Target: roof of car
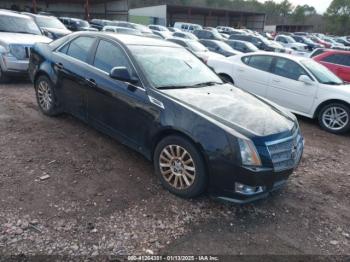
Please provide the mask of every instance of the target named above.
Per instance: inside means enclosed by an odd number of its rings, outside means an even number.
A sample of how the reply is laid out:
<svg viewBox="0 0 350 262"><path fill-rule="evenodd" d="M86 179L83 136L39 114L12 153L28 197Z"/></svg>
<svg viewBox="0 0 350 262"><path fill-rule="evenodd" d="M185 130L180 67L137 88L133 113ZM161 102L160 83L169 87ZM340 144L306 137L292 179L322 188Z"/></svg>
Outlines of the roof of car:
<svg viewBox="0 0 350 262"><path fill-rule="evenodd" d="M116 34L112 32L77 32L72 34L80 35L78 34L86 35L91 35L95 36L104 35L119 41L126 45L136 45L155 46L173 47L177 47L179 46L171 42L163 40L163 39L152 38L143 36L139 36L122 34Z"/></svg>
<svg viewBox="0 0 350 262"><path fill-rule="evenodd" d="M283 53L277 53L262 51L257 51L259 52L249 53L242 54L242 56L247 55L245 56L252 55L262 55L278 57L287 58L298 62L302 61L306 59L310 59L307 57L299 56Z"/></svg>
<svg viewBox="0 0 350 262"><path fill-rule="evenodd" d="M10 16L24 18L29 19L31 18L27 15L19 13L14 11L8 10L0 9L0 16L4 15L5 16Z"/></svg>

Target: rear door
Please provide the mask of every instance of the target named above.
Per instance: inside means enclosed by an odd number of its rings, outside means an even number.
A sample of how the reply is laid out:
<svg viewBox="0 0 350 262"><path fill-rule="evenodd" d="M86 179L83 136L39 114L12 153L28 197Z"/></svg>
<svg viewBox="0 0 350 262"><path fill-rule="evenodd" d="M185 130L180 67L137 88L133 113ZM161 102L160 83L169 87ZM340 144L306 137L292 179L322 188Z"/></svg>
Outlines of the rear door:
<svg viewBox="0 0 350 262"><path fill-rule="evenodd" d="M267 91L271 76L270 71L273 59L273 57L268 55L250 55L242 57L242 63L239 63L237 70L237 79L235 79L235 83L241 88L252 93L265 97L266 97Z"/></svg>
<svg viewBox="0 0 350 262"><path fill-rule="evenodd" d="M57 86L56 91L60 101L65 110L78 117L86 121L87 112L86 105L86 81L85 77L89 72L88 62L91 58L91 53L96 43L96 38L89 36L81 36L74 39L57 51L53 53L53 61L55 61L54 67L57 72Z"/></svg>
<svg viewBox="0 0 350 262"><path fill-rule="evenodd" d="M268 87L267 98L276 103L293 111L302 113L309 114L313 106L316 95L317 89L317 83L308 73L304 68L294 61L289 59L280 57L275 57L271 71L272 73L269 89ZM298 80L301 75L305 75L309 77L314 80L314 84L306 84Z"/></svg>
<svg viewBox="0 0 350 262"><path fill-rule="evenodd" d="M98 43L92 65L95 69L89 76L92 84L88 89L88 115L89 121L112 136L116 137L126 144L137 149L144 144L146 135L145 134L150 128L152 121L152 116L145 113L148 103L148 97L146 92L141 83L131 84L111 78L109 74L112 68L121 66L127 68L130 74L136 76L135 70L124 49L118 44L102 38Z"/></svg>
<svg viewBox="0 0 350 262"><path fill-rule="evenodd" d="M328 68L335 74L340 78L345 81L350 82L350 55L342 53L338 53L340 54L333 54L323 57L320 62Z"/></svg>

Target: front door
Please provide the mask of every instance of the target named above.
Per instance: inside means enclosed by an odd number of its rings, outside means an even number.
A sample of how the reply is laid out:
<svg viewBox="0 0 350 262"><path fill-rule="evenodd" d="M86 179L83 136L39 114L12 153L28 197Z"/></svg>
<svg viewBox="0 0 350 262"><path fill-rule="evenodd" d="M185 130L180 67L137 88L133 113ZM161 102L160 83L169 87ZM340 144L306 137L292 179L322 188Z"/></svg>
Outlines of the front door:
<svg viewBox="0 0 350 262"><path fill-rule="evenodd" d="M309 74L300 65L293 61L287 58L277 57L274 62L272 69L272 75L269 88L268 87L267 98L276 103L297 113L310 114L311 110L313 106L316 95L318 83L315 80L312 84L307 84L298 80L301 75L305 75L311 78Z"/></svg>
<svg viewBox="0 0 350 262"><path fill-rule="evenodd" d="M141 83L131 84L111 78L109 74L112 68L117 67L126 67L129 71L130 75L137 75L131 63L124 50L116 43L101 39L98 44L92 65L95 69L88 75L90 83L88 90L88 115L89 121L111 135L116 137L126 144L142 152L147 136L146 132L150 130L153 122L152 114L148 113L149 105L149 100L146 92Z"/></svg>

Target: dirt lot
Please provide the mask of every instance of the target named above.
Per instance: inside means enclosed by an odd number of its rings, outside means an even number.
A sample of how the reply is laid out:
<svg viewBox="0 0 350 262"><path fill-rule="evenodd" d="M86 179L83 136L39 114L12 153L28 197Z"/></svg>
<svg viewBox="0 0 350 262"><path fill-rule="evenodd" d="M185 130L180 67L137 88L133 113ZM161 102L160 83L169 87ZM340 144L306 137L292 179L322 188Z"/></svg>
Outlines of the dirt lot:
<svg viewBox="0 0 350 262"><path fill-rule="evenodd" d="M350 135L336 136L320 130L314 121L299 119L306 142L305 153L300 167L290 180L286 188L267 199L250 205L241 206L219 203L206 196L190 201L180 199L163 190L153 174L152 165L138 154L69 116L50 118L43 116L38 110L31 85L26 82L0 86L0 255L16 254L101 255L134 254L228 254L287 254L350 255ZM38 177L49 175L49 179L42 181Z"/></svg>

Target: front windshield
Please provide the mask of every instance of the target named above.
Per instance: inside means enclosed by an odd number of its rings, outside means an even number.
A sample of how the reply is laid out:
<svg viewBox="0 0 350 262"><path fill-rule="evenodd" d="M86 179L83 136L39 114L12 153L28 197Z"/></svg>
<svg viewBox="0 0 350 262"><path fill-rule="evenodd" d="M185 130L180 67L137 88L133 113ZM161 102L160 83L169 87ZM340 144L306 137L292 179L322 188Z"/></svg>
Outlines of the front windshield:
<svg viewBox="0 0 350 262"><path fill-rule="evenodd" d="M36 19L36 21L39 26L40 27L49 28L62 29L66 29L66 28L57 18L53 17L38 16L34 19Z"/></svg>
<svg viewBox="0 0 350 262"><path fill-rule="evenodd" d="M190 41L187 42L188 45L192 51L197 52L204 52L209 50L205 47L205 46L200 43L199 42L190 40Z"/></svg>
<svg viewBox="0 0 350 262"><path fill-rule="evenodd" d="M295 43L296 42L293 38L289 36L286 36L284 37L288 43Z"/></svg>
<svg viewBox="0 0 350 262"><path fill-rule="evenodd" d="M76 19L78 20L74 20L79 27L90 27L90 25L87 21L83 20L82 20Z"/></svg>
<svg viewBox="0 0 350 262"><path fill-rule="evenodd" d="M26 33L29 34L41 35L41 31L40 30L34 21L30 18L21 17L9 16L0 16L0 32Z"/></svg>
<svg viewBox="0 0 350 262"><path fill-rule="evenodd" d="M334 74L332 72L322 65L310 59L308 60L304 60L300 62L315 76L315 77L320 83L325 84L336 85L340 85L344 82L340 79Z"/></svg>
<svg viewBox="0 0 350 262"><path fill-rule="evenodd" d="M145 26L137 24L134 24L135 28L143 33L153 33L152 30Z"/></svg>
<svg viewBox="0 0 350 262"><path fill-rule="evenodd" d="M229 52L233 51L232 47L225 43L220 41L216 41L216 43L219 47L225 51L229 51Z"/></svg>
<svg viewBox="0 0 350 262"><path fill-rule="evenodd" d="M201 61L187 50L182 48L151 46L130 46L129 48L140 66L149 82L156 88L162 89L163 88L180 88L189 87L206 83L223 83L220 78Z"/></svg>
<svg viewBox="0 0 350 262"><path fill-rule="evenodd" d="M313 44L313 40L312 42L309 38L303 37L304 42L308 44Z"/></svg>

